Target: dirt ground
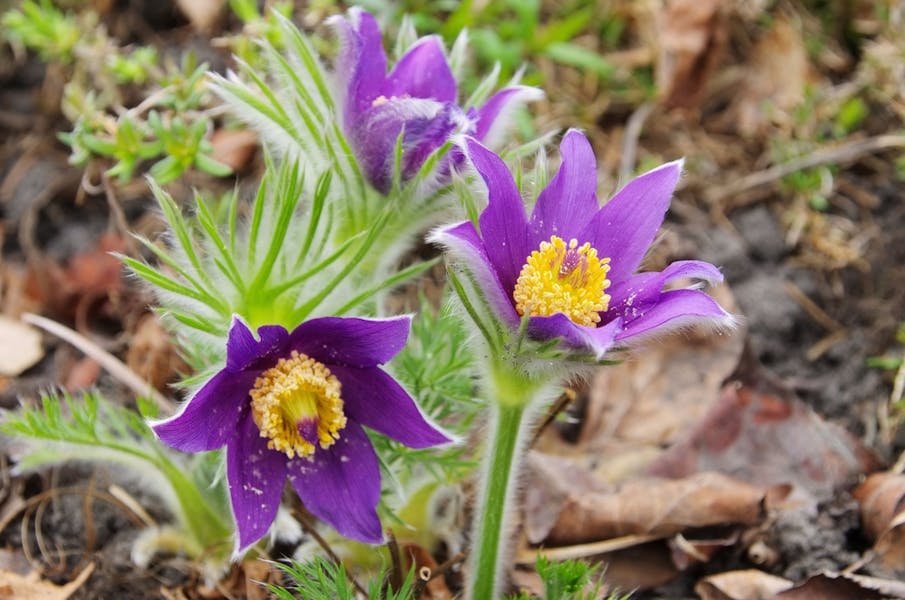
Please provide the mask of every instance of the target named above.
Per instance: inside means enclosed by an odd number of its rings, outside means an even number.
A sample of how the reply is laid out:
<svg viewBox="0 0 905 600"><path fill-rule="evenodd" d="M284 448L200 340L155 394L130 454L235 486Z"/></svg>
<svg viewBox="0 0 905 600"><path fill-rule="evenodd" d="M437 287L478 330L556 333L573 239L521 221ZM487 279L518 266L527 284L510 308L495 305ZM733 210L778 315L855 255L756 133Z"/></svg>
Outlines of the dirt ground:
<svg viewBox="0 0 905 600"><path fill-rule="evenodd" d="M901 167L905 79L880 80L870 54L878 43L895 43L859 2L838 3L852 8L823 8L838 21L821 26L817 3L772 3L755 17L730 2L701 2L715 7L713 15L689 25L647 19L628 3L615 3L631 25L623 53L609 57L623 68L647 69L659 85L659 95L610 94L594 76L538 59L548 98L535 109L540 128L576 126L586 130L601 160L601 190L613 190L621 170L686 156L687 170L650 266L694 257L719 265L743 323L737 347L717 349L703 366L720 364L721 373L696 417L709 418L728 381L787 399L790 407L846 431L858 465L811 497L813 511L777 511L766 525L762 519L704 560L659 581L624 578L640 588L635 598L695 598L695 585L705 576L754 567L799 584L822 572L838 573L856 564L856 572L893 579L904 565L880 568L868 564L874 537L862 522L862 505L851 493L868 472L891 468L905 449L905 437L895 408L889 405L893 373L868 366L868 358L904 352L894 337L905 316L905 184ZM55 136L70 125L58 111L64 72L30 55L0 65L0 306L5 317L32 311L60 322L89 337L164 390L181 366L164 332L149 314L150 294L123 275L111 251L136 253L126 230L153 235L162 227L143 179L115 187L115 198L96 187L103 164L92 165L87 172L67 164L68 150ZM238 571L216 588L207 588L184 558L168 557L137 569L129 555L143 522L107 491L111 481L125 487L154 520L166 520L159 503L106 470L80 464L26 477L9 476L15 444L7 439L0 465L0 571L27 573L38 568L45 579L63 586L91 563L94 569L72 598L162 597L218 598L260 594ZM116 378L66 343L46 334L42 361L16 377L0 377L0 408L12 410L52 386L74 391L95 386L114 399L128 396ZM171 52L191 47L222 72L230 57L189 25L168 2L115 4L104 16L105 26L122 42L152 43ZM584 454L607 445L588 426L595 414L605 424L612 408L594 394L617 397L616 383L595 379L570 407L573 423L546 431L539 449L554 455ZM822 112L841 94L863 97L869 113L855 129L836 139L823 134L834 115ZM817 191L796 189L773 167L797 161L812 169L826 168ZM170 188L184 199L191 187L226 190L234 183L192 173ZM240 187L252 189L261 170L261 156L254 156L240 173ZM640 544L627 556L653 572L657 563ZM667 437L671 445L695 440L691 425ZM757 541L774 554L760 563L751 553ZM853 42L841 21L854 21L864 30ZM771 451L755 445L746 458L755 464ZM782 434L792 437L812 431L799 422ZM767 99L788 107L772 115L762 109ZM800 115L789 117L810 95L819 99ZM823 50L805 51L806 42L819 34ZM818 192L827 204L817 210L811 200ZM687 538L706 539L702 527ZM631 47L650 51L629 56ZM888 103L879 90L892 89ZM662 451L665 437L652 442Z"/></svg>

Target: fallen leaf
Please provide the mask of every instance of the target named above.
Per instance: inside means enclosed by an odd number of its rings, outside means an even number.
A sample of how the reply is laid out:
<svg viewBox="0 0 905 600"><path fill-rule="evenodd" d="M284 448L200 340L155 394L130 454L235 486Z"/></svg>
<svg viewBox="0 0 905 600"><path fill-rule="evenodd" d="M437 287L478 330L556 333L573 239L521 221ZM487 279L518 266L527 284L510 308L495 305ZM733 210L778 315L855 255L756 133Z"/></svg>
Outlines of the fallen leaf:
<svg viewBox="0 0 905 600"><path fill-rule="evenodd" d="M164 389L166 385L172 381L180 370L187 371L188 367L181 358L168 331L164 328L156 314L146 314L140 320L130 340L126 358L126 365L141 378L160 390Z"/></svg>
<svg viewBox="0 0 905 600"><path fill-rule="evenodd" d="M219 19L226 0L177 0L177 5L195 29L199 31L210 31Z"/></svg>
<svg viewBox="0 0 905 600"><path fill-rule="evenodd" d="M0 374L7 376L17 376L36 364L43 358L44 354L41 342L41 336L39 332L30 326L19 321L0 315Z"/></svg>
<svg viewBox="0 0 905 600"><path fill-rule="evenodd" d="M895 571L900 574L905 573L905 475L886 472L874 474L869 477L854 491L853 495L860 504L862 521L865 529L871 538L875 540L874 549L883 567Z"/></svg>
<svg viewBox="0 0 905 600"><path fill-rule="evenodd" d="M63 388L69 392L78 392L94 385L101 373L101 366L97 361L90 357L83 357L72 365L63 383Z"/></svg>
<svg viewBox="0 0 905 600"><path fill-rule="evenodd" d="M277 583L281 580L280 571L270 563L260 560L247 560L242 563L242 568L245 578L245 597L249 600L266 600L272 597L271 593L267 589L263 584L268 583Z"/></svg>
<svg viewBox="0 0 905 600"><path fill-rule="evenodd" d="M905 599L905 582L848 574L823 573L811 577L803 583L787 590L780 592L775 596L776 600L888 600Z"/></svg>
<svg viewBox="0 0 905 600"><path fill-rule="evenodd" d="M729 122L742 134L751 135L763 129L773 121L785 122L789 118L788 113L804 99L806 86L811 76L811 68L801 32L785 18L780 16L774 22L772 28L755 46L751 63L747 68L727 113Z"/></svg>
<svg viewBox="0 0 905 600"><path fill-rule="evenodd" d="M754 569L725 572L703 578L695 585L695 592L704 600L773 600L778 593L792 587L794 582Z"/></svg>
<svg viewBox="0 0 905 600"><path fill-rule="evenodd" d="M67 265L64 273L66 285L69 293L79 296L92 297L105 296L119 289L122 284L123 267L121 260L111 253L122 252L126 249L126 244L120 234L106 233L99 238L97 248L74 256Z"/></svg>
<svg viewBox="0 0 905 600"><path fill-rule="evenodd" d="M846 431L825 421L787 391L761 391L739 383L726 385L718 403L703 420L688 433L685 439L671 447L647 469L647 474L661 477L682 478L694 473L709 471L726 473L764 489L786 483L792 484L800 500L812 501L828 498L840 486L875 468L878 463L874 456Z"/></svg>
<svg viewBox="0 0 905 600"><path fill-rule="evenodd" d="M560 477L550 476L557 463L545 463L545 458L533 452L529 461L525 501L524 527L529 542L557 546L602 540L633 534L672 535L693 527L730 524L754 524L760 519L763 491L748 484L717 473L699 473L682 480L646 478L629 481L614 490L600 490L581 483L593 478L589 472L579 476L576 471Z"/></svg>
<svg viewBox="0 0 905 600"><path fill-rule="evenodd" d="M658 15L656 21L659 52L655 73L656 83L663 103L669 107L697 108L705 96L707 83L722 54L726 40L726 23L723 12L723 0L670 0Z"/></svg>
<svg viewBox="0 0 905 600"><path fill-rule="evenodd" d="M26 576L0 569L0 598L11 598L15 600L66 600L78 590L90 576L95 568L92 562L86 566L73 581L61 586L39 579L38 575L35 571Z"/></svg>
<svg viewBox="0 0 905 600"><path fill-rule="evenodd" d="M216 130L212 135L210 142L212 146L211 158L230 167L235 172L241 172L250 162L259 144L259 138L255 132L245 129L221 129Z"/></svg>
<svg viewBox="0 0 905 600"><path fill-rule="evenodd" d="M640 473L669 446L677 441L705 415L718 400L723 383L735 370L743 350L745 330L741 327L734 331L721 334L708 333L695 336L694 332L672 336L642 349L643 359L631 357L623 363L598 370L590 384L577 443L567 444L550 430L535 447L546 453L574 457L578 463L594 471L595 477L602 481L617 483ZM713 290L720 304L732 313L735 303L726 285Z"/></svg>
<svg viewBox="0 0 905 600"><path fill-rule="evenodd" d="M649 589L663 585L669 582L680 573L672 562L669 550L663 543L653 542L605 555L602 561L605 571L605 581L612 589L623 590L640 590Z"/></svg>

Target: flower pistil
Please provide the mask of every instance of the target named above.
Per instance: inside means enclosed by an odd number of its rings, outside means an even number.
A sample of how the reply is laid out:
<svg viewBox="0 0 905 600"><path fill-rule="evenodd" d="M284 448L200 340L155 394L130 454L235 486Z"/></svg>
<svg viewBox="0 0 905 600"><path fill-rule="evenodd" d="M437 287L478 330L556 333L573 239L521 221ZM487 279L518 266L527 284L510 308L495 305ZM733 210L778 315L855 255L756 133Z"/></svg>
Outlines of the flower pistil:
<svg viewBox="0 0 905 600"><path fill-rule="evenodd" d="M325 450L334 444L347 421L343 408L340 382L325 365L294 350L288 359L280 359L275 366L263 372L256 380L253 388L250 392L252 415L262 437L269 438L268 447L284 453L290 458L297 456L310 458L318 446Z"/></svg>
<svg viewBox="0 0 905 600"><path fill-rule="evenodd" d="M580 246L574 237L568 243L554 234L549 240L541 242L539 249L532 252L519 274L513 294L519 315L546 316L562 313L575 323L585 326L593 326L601 321L600 313L607 310L610 298L605 292L611 283L607 277L610 259L598 257L596 249L586 242Z"/></svg>

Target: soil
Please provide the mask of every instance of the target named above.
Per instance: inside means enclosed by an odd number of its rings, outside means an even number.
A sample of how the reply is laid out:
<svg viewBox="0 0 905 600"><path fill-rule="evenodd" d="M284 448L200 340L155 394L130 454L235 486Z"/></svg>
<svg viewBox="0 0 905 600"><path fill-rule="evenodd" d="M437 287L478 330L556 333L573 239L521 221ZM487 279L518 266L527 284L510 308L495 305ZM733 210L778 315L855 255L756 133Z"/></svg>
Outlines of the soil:
<svg viewBox="0 0 905 600"><path fill-rule="evenodd" d="M759 198L707 200L715 177L705 169L690 168L670 214L660 252L671 258L700 258L720 266L747 325L749 346L760 363L781 379L822 416L845 427L889 464L905 449L905 435L886 419L892 377L867 365L868 358L895 351L895 331L905 316L905 207L902 182L894 178L894 153L886 151L848 161L836 174L837 188L858 191L831 195L826 215L864 233L858 257L834 262L820 253L817 242L805 235L794 240L788 220L794 196L773 184L759 190ZM59 74L33 56L0 67L0 233L2 244L2 313L13 314L35 310L87 334L123 358L151 299L129 278L63 295L55 287L74 256L98 251L98 238L109 232L124 238L104 196L80 190L84 170L67 165L68 150L55 136L70 126L59 113ZM57 583L69 581L90 560L96 569L74 598L159 598L163 589L181 589L190 597L202 597L197 575L178 557L155 559L147 569L137 568L129 555L138 530L133 513L112 502L85 500L84 489L104 490L114 476L102 469L74 466L24 478L7 476L12 452L7 442L1 501L53 492L40 517L23 524L22 514L4 524L0 544ZM690 163L719 165L718 182L724 185L763 168L766 143L726 131L720 119L726 106L715 103L691 112L657 105L650 114L638 142L643 157L673 157L700 150L702 158L690 156ZM839 571L856 561L871 544L859 525L857 504L844 491L813 514L789 513L770 529L770 544L780 555L771 572L798 581L821 571ZM193 33L169 2L120 3L106 14L105 23L124 43L136 41L170 49L199 48L221 71L230 62L226 52L210 45L209 38ZM39 364L16 378L0 378L0 407L10 410L79 375L81 356L65 344L45 336L45 355ZM547 69L549 102L541 106L541 120L561 126L572 124L565 115L593 99L571 71ZM601 156L625 137L625 123L635 108L614 103L581 121ZM118 199L130 229L148 231L158 227L150 194L141 180L120 189ZM692 598L698 570L636 598ZM86 378L110 397L125 401L128 395L111 376L99 372ZM706 567L707 573L750 567L750 557L729 553ZM156 519L166 518L133 481L122 483ZM233 184L192 175L188 183L207 189ZM241 186L252 186L259 168L250 167ZM890 124L867 122L865 129L885 130ZM0 557L0 569L12 569L16 561ZM733 148L726 156L719 156L720 147ZM77 488L81 493L58 493Z"/></svg>

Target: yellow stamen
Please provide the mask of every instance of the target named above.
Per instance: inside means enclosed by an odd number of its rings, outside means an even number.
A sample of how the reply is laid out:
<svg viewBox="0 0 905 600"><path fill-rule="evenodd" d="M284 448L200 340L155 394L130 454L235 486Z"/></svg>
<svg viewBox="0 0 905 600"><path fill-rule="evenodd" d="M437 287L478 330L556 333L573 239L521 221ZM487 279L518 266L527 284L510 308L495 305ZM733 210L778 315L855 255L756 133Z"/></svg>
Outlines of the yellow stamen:
<svg viewBox="0 0 905 600"><path fill-rule="evenodd" d="M600 313L607 309L610 297L605 291L611 283L607 278L610 258L599 259L596 251L588 242L580 246L575 238L571 239L568 244L555 234L548 242L542 242L538 250L533 251L520 272L513 295L519 315L546 316L562 313L578 325L593 326L600 322Z"/></svg>
<svg viewBox="0 0 905 600"><path fill-rule="evenodd" d="M375 107L387 102L388 98L385 96L381 95L373 100L372 102L372 106Z"/></svg>
<svg viewBox="0 0 905 600"><path fill-rule="evenodd" d="M343 409L343 401L340 396L341 384L325 365L303 354L293 351L289 359L280 359L276 365L260 375L250 393L252 400L252 415L262 437L269 438L268 447L284 453L290 458L312 456L316 449L315 443L323 450L333 445L347 422Z"/></svg>

